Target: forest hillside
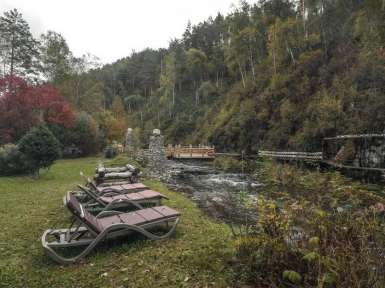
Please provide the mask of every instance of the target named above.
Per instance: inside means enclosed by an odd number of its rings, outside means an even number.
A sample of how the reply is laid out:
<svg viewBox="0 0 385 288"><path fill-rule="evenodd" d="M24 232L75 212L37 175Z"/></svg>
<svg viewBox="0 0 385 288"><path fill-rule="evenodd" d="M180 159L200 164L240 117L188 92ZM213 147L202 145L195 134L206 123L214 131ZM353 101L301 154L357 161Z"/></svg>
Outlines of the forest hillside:
<svg viewBox="0 0 385 288"><path fill-rule="evenodd" d="M75 112L78 125L88 123L95 141L86 145L105 145L112 140L123 141L125 128L132 127L138 143L144 143L152 129L160 128L166 136L166 142L176 144L214 144L219 150L256 152L257 148L319 151L322 137L353 133L384 133L385 109L385 5L381 0L311 0L305 1L265 0L253 5L241 1L227 16L219 14L195 25L188 24L182 37L171 41L167 49L135 51L125 58L104 66L96 65L89 55L78 58L73 56L63 37L58 33L49 31L39 39L39 73L45 75L46 81L56 87ZM63 137L62 128L51 125L58 138L64 142L71 138L72 143L79 144L76 137ZM8 74L5 66L2 75Z"/></svg>

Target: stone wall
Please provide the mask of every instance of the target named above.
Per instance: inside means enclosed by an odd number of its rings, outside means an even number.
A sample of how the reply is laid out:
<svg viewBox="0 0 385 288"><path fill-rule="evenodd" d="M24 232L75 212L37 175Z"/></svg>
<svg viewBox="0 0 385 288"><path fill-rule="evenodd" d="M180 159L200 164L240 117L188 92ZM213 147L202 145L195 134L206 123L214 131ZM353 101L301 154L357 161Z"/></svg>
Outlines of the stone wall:
<svg viewBox="0 0 385 288"><path fill-rule="evenodd" d="M323 149L323 156L325 160L330 160L345 165L350 165L358 167L375 168L380 168L385 169L385 136L373 136L369 135L367 136L363 135L361 136L342 136L326 139Z"/></svg>
<svg viewBox="0 0 385 288"><path fill-rule="evenodd" d="M126 133L125 148L125 152L129 153L129 154L133 152L134 149L133 144L133 130L132 128L128 128Z"/></svg>
<svg viewBox="0 0 385 288"><path fill-rule="evenodd" d="M150 136L149 147L147 154L148 167L152 175L161 176L164 174L165 167L166 163L166 155L164 147L164 136L162 135L161 134L159 129L154 129L152 135Z"/></svg>

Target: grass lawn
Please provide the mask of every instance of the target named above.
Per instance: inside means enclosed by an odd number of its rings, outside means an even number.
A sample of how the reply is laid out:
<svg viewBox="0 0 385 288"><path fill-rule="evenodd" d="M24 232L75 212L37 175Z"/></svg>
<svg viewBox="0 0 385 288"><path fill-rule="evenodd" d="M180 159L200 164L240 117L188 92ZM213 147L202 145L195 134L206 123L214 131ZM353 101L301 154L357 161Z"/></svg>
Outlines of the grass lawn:
<svg viewBox="0 0 385 288"><path fill-rule="evenodd" d="M190 200L180 194L170 191L161 183L151 180L145 181L151 188L167 195L171 199L163 203L183 213L175 236L169 239L154 241L139 239L123 241L116 243L111 242L101 245L81 263L67 266L61 266L53 262L44 254L40 241L41 234L48 228L67 228L70 223L70 217L62 203L62 197L67 190L74 190L76 183L84 183L79 171L91 176L100 158L86 158L71 160L60 160L48 171L43 171L39 180L28 177L0 177L0 287L226 287L231 286L232 273L226 266L226 262L231 256L231 235L227 225L215 223L204 215Z"/></svg>

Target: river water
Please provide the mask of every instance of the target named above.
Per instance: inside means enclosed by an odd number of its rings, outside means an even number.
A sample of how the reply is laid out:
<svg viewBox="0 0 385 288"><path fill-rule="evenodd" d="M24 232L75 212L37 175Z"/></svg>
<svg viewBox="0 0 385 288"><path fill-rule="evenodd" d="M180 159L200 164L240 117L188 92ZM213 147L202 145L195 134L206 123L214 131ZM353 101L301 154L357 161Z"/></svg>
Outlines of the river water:
<svg viewBox="0 0 385 288"><path fill-rule="evenodd" d="M226 198L240 192L244 193L251 198L256 198L259 189L264 185L256 179L255 175L240 173L227 173L219 170L214 167L212 162L206 161L200 161L187 160L183 161L169 161L168 166L169 177L167 181L168 185L174 190L182 192L189 196L196 202L199 207L209 210L213 216L221 218Z"/></svg>

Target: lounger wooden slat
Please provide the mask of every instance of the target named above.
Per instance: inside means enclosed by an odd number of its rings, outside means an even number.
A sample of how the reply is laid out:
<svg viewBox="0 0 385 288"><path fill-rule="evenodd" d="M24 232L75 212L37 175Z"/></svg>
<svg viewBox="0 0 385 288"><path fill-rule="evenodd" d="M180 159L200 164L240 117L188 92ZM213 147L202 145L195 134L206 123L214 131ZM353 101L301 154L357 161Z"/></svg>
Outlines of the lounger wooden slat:
<svg viewBox="0 0 385 288"><path fill-rule="evenodd" d="M162 194L159 193L159 192L152 190L144 190L137 193L137 194L142 196L144 198L148 198L159 197L157 196L162 195L163 198L168 198Z"/></svg>
<svg viewBox="0 0 385 288"><path fill-rule="evenodd" d="M160 206L156 207L153 207L154 211L155 210L161 214L165 217L170 217L175 214L176 211L175 210L170 208L167 206Z"/></svg>
<svg viewBox="0 0 385 288"><path fill-rule="evenodd" d="M130 184L124 184L119 186L121 186L123 190L127 190L140 189L148 189L148 187L142 183L134 183Z"/></svg>
<svg viewBox="0 0 385 288"><path fill-rule="evenodd" d="M161 219L164 218L164 215L163 215L157 211L151 208L147 209L145 209L137 211L137 215L138 214L144 218L145 218L147 222L149 222L153 221L157 219Z"/></svg>
<svg viewBox="0 0 385 288"><path fill-rule="evenodd" d="M129 212L131 213L120 214L119 216L123 223L126 223L132 225L140 225L145 223L147 221L142 216L135 212Z"/></svg>
<svg viewBox="0 0 385 288"><path fill-rule="evenodd" d="M114 185L113 185L106 187L101 187L97 186L96 188L96 192L99 194L107 193L111 191L120 192L127 192L127 193L131 192L135 192L147 189L149 188L145 185L141 183L134 183L134 184Z"/></svg>

